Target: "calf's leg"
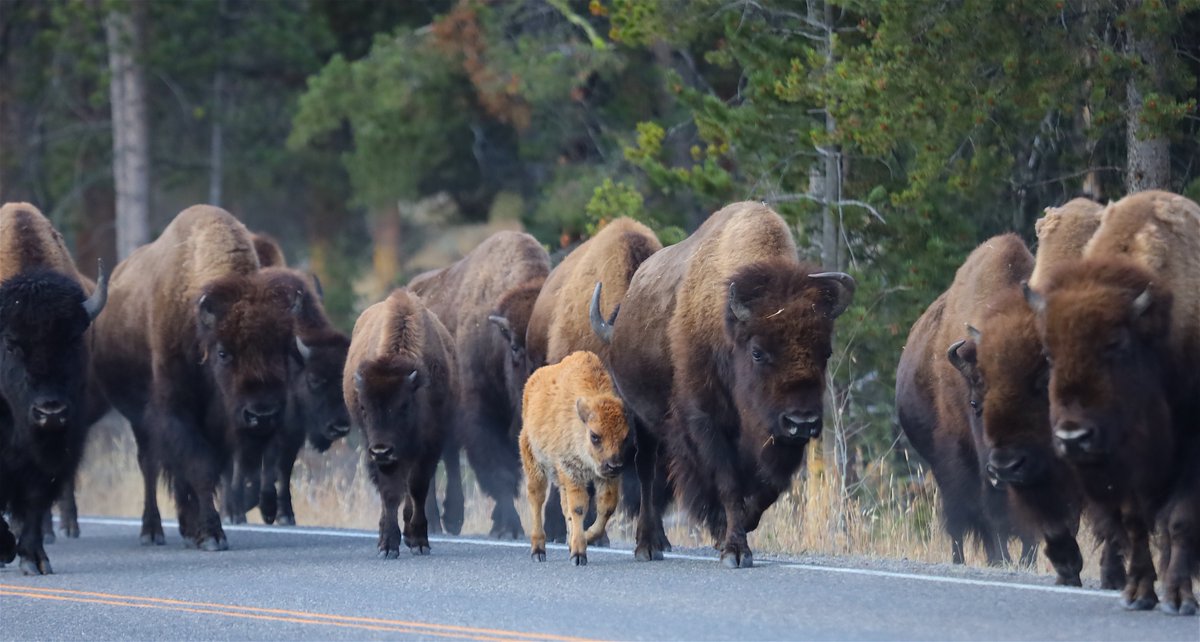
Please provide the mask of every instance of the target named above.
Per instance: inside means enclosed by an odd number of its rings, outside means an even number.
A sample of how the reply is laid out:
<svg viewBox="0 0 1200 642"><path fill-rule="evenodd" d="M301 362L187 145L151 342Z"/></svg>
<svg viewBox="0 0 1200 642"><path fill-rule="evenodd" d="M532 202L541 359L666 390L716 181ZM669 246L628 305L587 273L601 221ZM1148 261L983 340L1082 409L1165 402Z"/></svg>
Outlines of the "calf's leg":
<svg viewBox="0 0 1200 642"><path fill-rule="evenodd" d="M585 537L588 544L593 544L606 535L606 525L614 513L619 502L620 494L620 478L596 482L596 498L597 512L595 520L585 533Z"/></svg>
<svg viewBox="0 0 1200 642"><path fill-rule="evenodd" d="M586 545L584 522L588 499L586 485L577 484L560 470L558 476L560 488L562 510L568 521L569 537L569 546L572 563L576 566L583 566L587 564Z"/></svg>

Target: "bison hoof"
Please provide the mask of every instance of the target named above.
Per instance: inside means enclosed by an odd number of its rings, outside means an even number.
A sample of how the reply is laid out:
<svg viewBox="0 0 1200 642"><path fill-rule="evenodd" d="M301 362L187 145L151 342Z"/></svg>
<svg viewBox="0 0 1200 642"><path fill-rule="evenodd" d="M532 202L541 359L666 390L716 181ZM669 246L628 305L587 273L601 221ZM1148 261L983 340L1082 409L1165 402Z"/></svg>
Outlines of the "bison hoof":
<svg viewBox="0 0 1200 642"><path fill-rule="evenodd" d="M462 520L453 521L443 518L443 528L447 534L456 536L461 534L463 524Z"/></svg>
<svg viewBox="0 0 1200 642"><path fill-rule="evenodd" d="M409 547L410 553L413 555L420 555L418 556L430 555L431 549L428 543L424 543Z"/></svg>
<svg viewBox="0 0 1200 642"><path fill-rule="evenodd" d="M1125 585L1127 581L1123 566L1118 568L1102 572L1101 583L1101 588L1107 590L1121 590Z"/></svg>
<svg viewBox="0 0 1200 642"><path fill-rule="evenodd" d="M279 515L276 520L278 526L292 526L296 525L294 516L290 515Z"/></svg>
<svg viewBox="0 0 1200 642"><path fill-rule="evenodd" d="M378 555L384 559L399 559L399 547L384 547L380 549Z"/></svg>
<svg viewBox="0 0 1200 642"><path fill-rule="evenodd" d="M43 544L52 544L56 543L57 537L52 528L43 531Z"/></svg>
<svg viewBox="0 0 1200 642"><path fill-rule="evenodd" d="M723 552L720 559L723 565L730 569L743 568L751 568L753 565L753 555L749 550L741 551L728 547Z"/></svg>
<svg viewBox="0 0 1200 642"><path fill-rule="evenodd" d="M48 575L53 574L49 561L44 559L36 562L31 559L23 559L20 563L20 568L23 574L27 576Z"/></svg>
<svg viewBox="0 0 1200 642"><path fill-rule="evenodd" d="M571 561L573 565L578 566L587 566L587 557L586 553L581 553L579 554L573 554L571 557Z"/></svg>
<svg viewBox="0 0 1200 642"><path fill-rule="evenodd" d="M198 548L203 551L212 552L223 551L228 549L227 540L223 537L206 536L198 542Z"/></svg>
<svg viewBox="0 0 1200 642"><path fill-rule="evenodd" d="M1126 610L1133 611L1145 611L1152 610L1158 603L1157 596L1145 596L1132 600L1126 598L1122 598L1121 603L1122 607Z"/></svg>
<svg viewBox="0 0 1200 642"><path fill-rule="evenodd" d="M635 550L635 561L658 561L664 559L663 551L659 550L658 548L646 545L638 545Z"/></svg>
<svg viewBox="0 0 1200 642"><path fill-rule="evenodd" d="M1164 601L1160 604L1161 610L1167 614L1185 616L1193 616L1197 614L1198 605L1196 599L1183 599L1177 606L1171 599Z"/></svg>
<svg viewBox="0 0 1200 642"><path fill-rule="evenodd" d="M80 528L77 522L68 522L62 527L63 534L70 539L78 539L81 533Z"/></svg>
<svg viewBox="0 0 1200 642"><path fill-rule="evenodd" d="M165 535L161 531L156 533L141 533L140 540L141 545L146 546L159 545L157 546L165 545Z"/></svg>
<svg viewBox="0 0 1200 642"><path fill-rule="evenodd" d="M1073 575L1059 575L1056 579L1055 584L1061 586L1066 586L1081 587L1082 583L1079 574L1075 574Z"/></svg>
<svg viewBox="0 0 1200 642"><path fill-rule="evenodd" d="M538 562L546 562L546 553L545 549L539 550L534 549L531 553L531 560Z"/></svg>

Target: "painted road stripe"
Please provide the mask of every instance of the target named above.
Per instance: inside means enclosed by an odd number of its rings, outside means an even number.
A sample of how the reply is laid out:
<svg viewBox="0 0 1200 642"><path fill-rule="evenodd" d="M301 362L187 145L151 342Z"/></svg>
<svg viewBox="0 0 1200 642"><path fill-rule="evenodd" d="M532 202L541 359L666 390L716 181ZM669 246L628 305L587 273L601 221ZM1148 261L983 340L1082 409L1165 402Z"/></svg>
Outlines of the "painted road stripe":
<svg viewBox="0 0 1200 642"><path fill-rule="evenodd" d="M538 641L561 642L592 642L586 638L522 632L505 630L355 616L346 616L271 608L263 608L162 598L4 584L0 584L0 596L14 597L163 610L250 619L335 626L389 632L407 633L422 636L461 638L499 642L527 642Z"/></svg>
<svg viewBox="0 0 1200 642"><path fill-rule="evenodd" d="M1064 594L1068 595L1113 598L1118 596L1117 592L1070 587L954 577L808 564L760 561L756 559L754 564L766 566L774 564L789 569L818 572L848 574L948 584L952 584ZM247 525L227 525L223 527L226 531L263 532L363 539L377 539L377 532L351 530ZM431 536L431 542L451 544L457 543L493 547L516 548L529 548L525 542L482 539ZM81 518L78 522L102 525L141 527L141 520L120 518ZM713 562L718 560L715 556L708 556L673 553L665 553L665 558ZM589 547L588 552L628 555L633 551L626 549ZM563 544L547 544L547 549L568 550ZM165 526L177 527L174 522L164 522Z"/></svg>

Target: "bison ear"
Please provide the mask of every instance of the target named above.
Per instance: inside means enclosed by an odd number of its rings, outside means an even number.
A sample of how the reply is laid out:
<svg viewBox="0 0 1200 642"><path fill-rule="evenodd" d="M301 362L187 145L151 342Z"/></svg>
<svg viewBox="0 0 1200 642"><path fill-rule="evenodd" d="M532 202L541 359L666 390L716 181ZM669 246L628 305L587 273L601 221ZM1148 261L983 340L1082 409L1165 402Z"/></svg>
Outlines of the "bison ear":
<svg viewBox="0 0 1200 642"><path fill-rule="evenodd" d="M952 365L966 377L970 379L975 371L977 355L977 346L974 340L968 339L958 341L951 345L947 351L947 358Z"/></svg>
<svg viewBox="0 0 1200 642"><path fill-rule="evenodd" d="M1046 305L1044 297L1030 287L1027 281L1022 281L1021 286L1024 297L1029 306L1036 314L1040 316L1044 314Z"/></svg>
<svg viewBox="0 0 1200 642"><path fill-rule="evenodd" d="M841 272L823 272L808 275L810 279L826 281L834 285L835 292L831 306L828 314L831 319L836 319L847 309L852 302L857 286L856 280L848 274Z"/></svg>
<svg viewBox="0 0 1200 642"><path fill-rule="evenodd" d="M579 418L586 424L591 418L592 413L584 398L581 397L576 400L576 408Z"/></svg>
<svg viewBox="0 0 1200 642"><path fill-rule="evenodd" d="M496 315L488 315L488 321L496 326L507 341L512 342L512 333L510 325L508 321L504 316Z"/></svg>
<svg viewBox="0 0 1200 642"><path fill-rule="evenodd" d="M728 293L729 311L738 322L745 322L749 320L752 314L750 308L739 298L735 282L730 282Z"/></svg>

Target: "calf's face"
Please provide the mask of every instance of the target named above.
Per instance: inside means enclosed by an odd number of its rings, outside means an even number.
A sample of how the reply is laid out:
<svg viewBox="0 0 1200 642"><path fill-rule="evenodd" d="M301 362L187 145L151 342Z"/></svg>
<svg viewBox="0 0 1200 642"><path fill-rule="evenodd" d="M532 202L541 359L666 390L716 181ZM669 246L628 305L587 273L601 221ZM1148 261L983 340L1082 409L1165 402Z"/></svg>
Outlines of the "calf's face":
<svg viewBox="0 0 1200 642"><path fill-rule="evenodd" d="M615 396L605 395L592 397L579 397L576 401L576 411L583 426L583 437L587 440L588 448L594 472L599 476L606 479L614 478L619 475L632 454L635 441L623 404Z"/></svg>

